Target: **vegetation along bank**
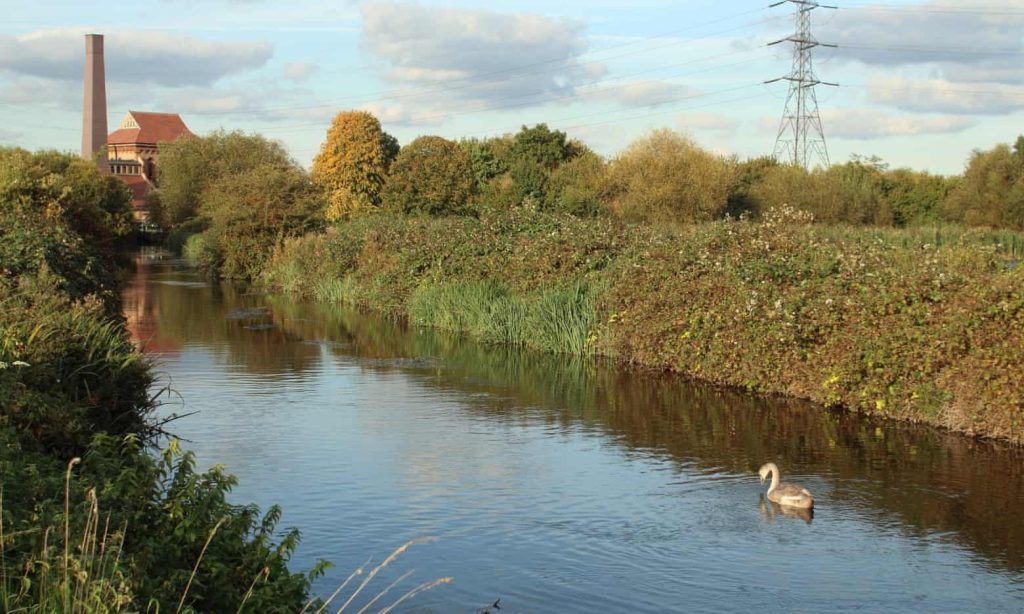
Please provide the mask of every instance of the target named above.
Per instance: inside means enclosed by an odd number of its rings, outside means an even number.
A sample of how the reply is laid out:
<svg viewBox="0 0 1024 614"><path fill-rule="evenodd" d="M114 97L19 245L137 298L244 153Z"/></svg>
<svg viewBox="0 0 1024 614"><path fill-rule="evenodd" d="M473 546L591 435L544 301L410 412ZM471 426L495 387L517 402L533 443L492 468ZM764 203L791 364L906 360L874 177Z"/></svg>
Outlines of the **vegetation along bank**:
<svg viewBox="0 0 1024 614"><path fill-rule="evenodd" d="M781 208L758 222L724 221L673 229L626 226L607 220L582 220L563 215L516 212L430 219L380 215L338 225L325 233L291 240L274 257L263 278L273 287L326 301L344 302L411 319L413 323L463 332L485 342L517 344L542 351L600 355L762 393L785 394L883 416L927 422L956 430L1021 441L1024 380L1024 276L995 250L977 247L983 235L964 234L942 247L906 231L865 231L809 225L794 211Z"/></svg>
<svg viewBox="0 0 1024 614"><path fill-rule="evenodd" d="M310 581L322 568L307 575L290 573L286 565L298 541L297 531L276 532L279 508L262 514L254 507L226 501L236 479L217 467L205 472L196 471L194 457L173 442L157 455L155 447L164 427L155 416L154 367L132 346L120 312L119 250L132 229L129 195L117 178L100 175L94 164L66 154L0 148L0 610L7 612L234 611L297 612L306 602Z"/></svg>
<svg viewBox="0 0 1024 614"><path fill-rule="evenodd" d="M400 148L371 114L352 110L337 115L308 174L275 143L254 135L223 133L175 142L165 150L158 208L172 239L196 262L225 277L243 278L317 300L349 303L421 324L453 330L489 343L510 343L542 351L596 355L762 393L789 395L884 417L925 422L957 431L1024 442L1024 267L1017 267L1024 240L1024 139L973 154L961 176L947 177L888 166L868 157L811 171L765 159L741 160L709 153L679 134L657 130L608 160L543 124L501 137L455 141L425 135Z"/></svg>

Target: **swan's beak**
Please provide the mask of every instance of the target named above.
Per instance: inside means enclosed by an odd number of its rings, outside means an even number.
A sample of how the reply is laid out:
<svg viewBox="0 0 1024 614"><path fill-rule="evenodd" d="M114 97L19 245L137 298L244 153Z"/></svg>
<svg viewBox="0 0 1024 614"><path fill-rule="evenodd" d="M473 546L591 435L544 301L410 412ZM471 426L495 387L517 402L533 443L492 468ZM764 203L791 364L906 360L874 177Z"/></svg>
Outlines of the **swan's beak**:
<svg viewBox="0 0 1024 614"><path fill-rule="evenodd" d="M763 485L765 482L765 476L761 475L759 476L761 485Z"/></svg>

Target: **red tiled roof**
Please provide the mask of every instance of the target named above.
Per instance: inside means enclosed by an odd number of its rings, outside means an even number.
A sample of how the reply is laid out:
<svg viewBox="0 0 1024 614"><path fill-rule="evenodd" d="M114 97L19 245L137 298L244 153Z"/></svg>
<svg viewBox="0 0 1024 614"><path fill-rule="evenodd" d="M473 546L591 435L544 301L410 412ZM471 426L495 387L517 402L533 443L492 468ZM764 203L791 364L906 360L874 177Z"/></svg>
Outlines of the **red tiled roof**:
<svg viewBox="0 0 1024 614"><path fill-rule="evenodd" d="M107 139L109 144L154 143L173 141L181 136L192 134L184 123L179 114L128 111L140 128L119 129L110 134Z"/></svg>
<svg viewBox="0 0 1024 614"><path fill-rule="evenodd" d="M140 209L145 208L146 198L150 185L146 179L140 175L125 175L117 177L124 183L125 183L131 192L133 209Z"/></svg>

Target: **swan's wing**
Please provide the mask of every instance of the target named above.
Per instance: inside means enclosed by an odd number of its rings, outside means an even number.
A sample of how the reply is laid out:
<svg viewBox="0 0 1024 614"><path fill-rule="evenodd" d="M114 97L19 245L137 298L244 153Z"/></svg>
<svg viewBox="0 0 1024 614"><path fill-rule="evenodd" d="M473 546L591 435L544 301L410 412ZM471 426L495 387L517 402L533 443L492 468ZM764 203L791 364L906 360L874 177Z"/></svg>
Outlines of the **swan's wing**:
<svg viewBox="0 0 1024 614"><path fill-rule="evenodd" d="M804 501L812 498L811 493L804 488L793 484L788 484L784 483L777 487L775 491L779 499L780 504L789 501Z"/></svg>

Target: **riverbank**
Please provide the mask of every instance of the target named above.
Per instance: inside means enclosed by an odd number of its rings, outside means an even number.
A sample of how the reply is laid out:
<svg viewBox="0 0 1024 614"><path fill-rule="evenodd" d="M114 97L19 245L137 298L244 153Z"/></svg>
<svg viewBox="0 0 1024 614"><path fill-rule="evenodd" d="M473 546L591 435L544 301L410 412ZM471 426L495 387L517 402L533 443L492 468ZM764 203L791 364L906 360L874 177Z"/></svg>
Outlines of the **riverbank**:
<svg viewBox="0 0 1024 614"><path fill-rule="evenodd" d="M347 303L425 325L460 331L484 342L513 344L544 351L596 355L758 393L786 395L877 416L926 423L968 434L1024 443L1024 277L1024 273L991 235L977 231L900 231L817 226L796 211L774 210L758 221L723 221L670 229L514 209L468 217L436 218L370 215L288 242L274 254L261 279L269 287L322 301Z"/></svg>
<svg viewBox="0 0 1024 614"><path fill-rule="evenodd" d="M263 515L256 507L227 501L236 479L219 466L198 472L195 457L172 440L163 451L168 417L155 414L162 392L153 364L131 343L122 314L119 246L132 232L129 194L116 178L98 173L94 164L70 155L0 148L0 610L16 612L239 611L246 604L254 611L297 611L308 601L310 581L324 568L320 564L308 575L291 573L286 565L299 539L298 530L277 531L281 510L272 506Z"/></svg>

